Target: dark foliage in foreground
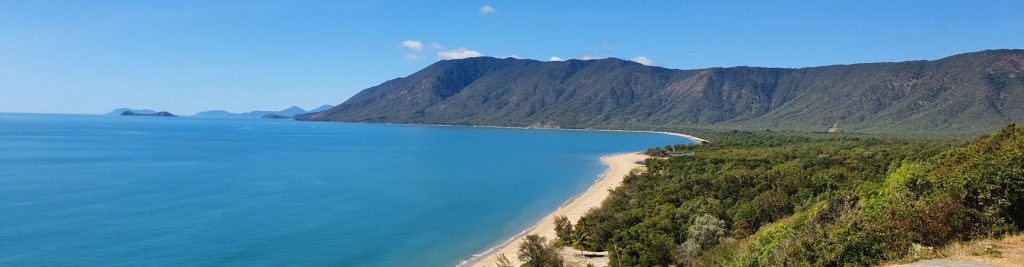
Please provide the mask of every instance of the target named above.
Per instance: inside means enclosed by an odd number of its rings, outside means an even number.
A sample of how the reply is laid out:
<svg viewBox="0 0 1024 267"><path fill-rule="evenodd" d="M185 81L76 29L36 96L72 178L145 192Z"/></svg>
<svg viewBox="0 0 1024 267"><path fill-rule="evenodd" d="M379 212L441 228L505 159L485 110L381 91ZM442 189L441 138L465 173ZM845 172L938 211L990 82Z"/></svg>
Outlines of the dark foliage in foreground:
<svg viewBox="0 0 1024 267"><path fill-rule="evenodd" d="M560 267L564 266L563 260L557 250L558 246L553 242L546 241L546 238L536 235L530 235L526 236L518 249L518 257L520 261L524 262L523 266L528 267Z"/></svg>
<svg viewBox="0 0 1024 267"><path fill-rule="evenodd" d="M612 266L666 266L672 264L696 266L816 266L871 265L881 261L905 259L915 248L942 246L954 241L1002 235L1019 231L1024 227L1024 128L1011 125L988 137L971 144L959 145L945 141L882 139L876 138L744 133L724 134L710 143L693 148L686 147L693 155L648 160L646 173L629 176L598 209L592 210L574 226L569 244L586 249L610 251Z"/></svg>

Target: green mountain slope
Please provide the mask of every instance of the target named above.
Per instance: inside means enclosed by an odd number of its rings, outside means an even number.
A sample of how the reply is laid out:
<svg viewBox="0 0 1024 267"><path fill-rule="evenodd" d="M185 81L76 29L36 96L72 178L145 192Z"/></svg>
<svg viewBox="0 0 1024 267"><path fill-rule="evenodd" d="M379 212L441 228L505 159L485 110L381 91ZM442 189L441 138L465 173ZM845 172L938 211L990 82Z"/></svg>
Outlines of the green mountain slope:
<svg viewBox="0 0 1024 267"><path fill-rule="evenodd" d="M993 131L1008 123L1024 121L1024 50L991 50L952 56L938 60L827 66L795 69L743 67L677 70L646 66L634 62L615 59L545 62L515 59L477 58L441 61L407 77L391 80L363 91L328 111L301 118L308 120L514 126L550 123L569 128L617 128L654 126L821 131L838 123L841 131L876 133L923 133L978 134Z"/></svg>

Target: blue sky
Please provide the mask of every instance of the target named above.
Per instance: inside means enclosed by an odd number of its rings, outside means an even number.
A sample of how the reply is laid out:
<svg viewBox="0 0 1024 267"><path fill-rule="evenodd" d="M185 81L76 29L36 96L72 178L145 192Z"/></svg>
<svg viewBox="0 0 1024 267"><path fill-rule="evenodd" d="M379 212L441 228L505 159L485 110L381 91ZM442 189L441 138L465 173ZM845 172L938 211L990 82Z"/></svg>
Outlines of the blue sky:
<svg viewBox="0 0 1024 267"><path fill-rule="evenodd" d="M0 112L101 113L117 107L148 108L186 114L213 109L236 111L280 109L294 104L308 109L323 104L338 104L364 88L410 74L442 58L479 55L504 57L511 56L540 60L615 57L626 59L643 57L662 67L683 69L729 66L801 67L866 62L936 59L953 54L999 48L1024 48L1024 1L568 1L222 1L0 1Z"/></svg>

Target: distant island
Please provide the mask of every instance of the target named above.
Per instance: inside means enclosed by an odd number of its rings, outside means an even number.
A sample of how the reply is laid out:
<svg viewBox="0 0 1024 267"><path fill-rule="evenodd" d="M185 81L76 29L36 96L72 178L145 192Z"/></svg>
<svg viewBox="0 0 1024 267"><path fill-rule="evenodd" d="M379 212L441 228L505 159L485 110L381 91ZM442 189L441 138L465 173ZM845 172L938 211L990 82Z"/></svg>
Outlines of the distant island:
<svg viewBox="0 0 1024 267"><path fill-rule="evenodd" d="M188 117L205 118L226 118L249 119L290 119L299 116L308 116L316 114L320 112L328 110L334 106L330 105L322 105L314 109L308 111L302 108L296 106L292 106L278 111L254 111L239 113L234 113L223 110L214 110L199 112ZM149 109L118 108L102 115L109 116L178 116L164 111L159 112Z"/></svg>
<svg viewBox="0 0 1024 267"><path fill-rule="evenodd" d="M332 108L332 105L323 105L312 110L306 110L297 106L293 106L277 111L252 111L239 113L235 113L223 110L214 110L199 112L190 116L191 117L204 118L242 118L253 119L268 118L267 115L277 115L272 117L278 120L277 116L291 118L295 116L314 114Z"/></svg>
<svg viewBox="0 0 1024 267"><path fill-rule="evenodd" d="M121 113L121 116L141 116L162 117L177 117L177 116L169 112L165 111L156 112L152 113L141 113L130 111L125 111Z"/></svg>
<svg viewBox="0 0 1024 267"><path fill-rule="evenodd" d="M261 117L264 119L291 119L294 117L290 116L285 116L274 114L268 114Z"/></svg>
<svg viewBox="0 0 1024 267"><path fill-rule="evenodd" d="M152 114L157 112L158 111L147 109L141 109L121 108L117 108L110 112L104 114L102 115L109 116L121 116L127 111L129 111L133 113L148 114Z"/></svg>

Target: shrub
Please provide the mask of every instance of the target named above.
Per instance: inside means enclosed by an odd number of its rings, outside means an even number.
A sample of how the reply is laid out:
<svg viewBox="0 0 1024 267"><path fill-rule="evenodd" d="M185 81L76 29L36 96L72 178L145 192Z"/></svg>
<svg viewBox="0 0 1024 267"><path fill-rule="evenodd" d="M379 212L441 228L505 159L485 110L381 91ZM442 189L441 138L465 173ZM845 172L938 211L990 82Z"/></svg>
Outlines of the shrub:
<svg viewBox="0 0 1024 267"><path fill-rule="evenodd" d="M564 265L563 260L557 250L558 246L552 242L548 242L546 238L536 235L526 235L518 250L518 257L526 266L533 267L561 267Z"/></svg>
<svg viewBox="0 0 1024 267"><path fill-rule="evenodd" d="M573 232L573 226L566 216L556 216L554 219L555 230L557 238L556 243L563 245L568 245L570 246L575 244L577 240Z"/></svg>
<svg viewBox="0 0 1024 267"><path fill-rule="evenodd" d="M687 232L688 239L677 248L677 257L679 265L685 265L701 254L705 250L713 246L717 245L726 232L726 228L725 222L710 214L703 214L695 219L692 225L689 226Z"/></svg>

